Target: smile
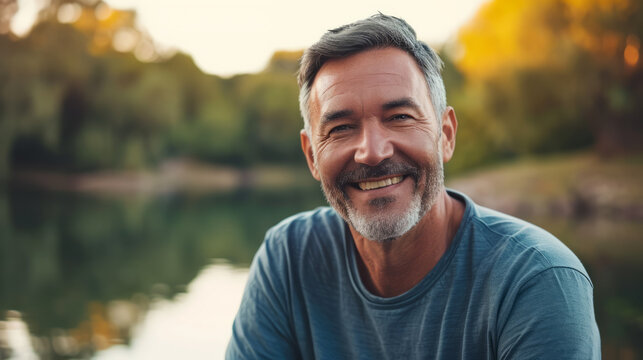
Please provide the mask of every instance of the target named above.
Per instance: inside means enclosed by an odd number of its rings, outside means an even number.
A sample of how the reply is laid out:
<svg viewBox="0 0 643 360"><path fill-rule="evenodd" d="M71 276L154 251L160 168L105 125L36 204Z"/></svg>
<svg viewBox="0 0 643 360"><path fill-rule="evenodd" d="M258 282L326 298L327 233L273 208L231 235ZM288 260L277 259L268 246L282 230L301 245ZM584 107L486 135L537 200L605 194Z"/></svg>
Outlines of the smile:
<svg viewBox="0 0 643 360"><path fill-rule="evenodd" d="M375 181L370 181L360 182L356 185L362 190L371 190L380 188L392 185L399 183L403 180L404 176L397 176L393 177Z"/></svg>

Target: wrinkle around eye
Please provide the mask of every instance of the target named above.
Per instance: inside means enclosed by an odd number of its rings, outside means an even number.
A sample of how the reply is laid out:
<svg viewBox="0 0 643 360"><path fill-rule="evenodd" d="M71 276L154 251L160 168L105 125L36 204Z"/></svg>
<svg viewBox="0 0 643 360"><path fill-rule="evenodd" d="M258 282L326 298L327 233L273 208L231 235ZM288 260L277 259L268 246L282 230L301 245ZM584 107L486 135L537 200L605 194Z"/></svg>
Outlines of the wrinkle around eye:
<svg viewBox="0 0 643 360"><path fill-rule="evenodd" d="M324 151L331 141L331 139L327 136L319 135L317 142L317 145L314 147L315 157L316 158L318 159L320 155Z"/></svg>
<svg viewBox="0 0 643 360"><path fill-rule="evenodd" d="M317 135L317 146L318 150L322 150L324 148L328 145L346 138L350 132L354 128L349 124L345 124L343 125L339 125L327 130L322 131L321 133ZM333 130L340 126L345 128L342 130Z"/></svg>

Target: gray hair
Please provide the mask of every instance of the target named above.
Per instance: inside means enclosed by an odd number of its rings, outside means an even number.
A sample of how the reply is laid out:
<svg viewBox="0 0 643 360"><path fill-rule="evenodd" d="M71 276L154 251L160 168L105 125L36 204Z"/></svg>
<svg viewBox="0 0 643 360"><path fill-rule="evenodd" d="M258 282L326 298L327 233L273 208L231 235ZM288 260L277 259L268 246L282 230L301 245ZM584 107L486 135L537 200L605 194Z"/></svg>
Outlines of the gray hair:
<svg viewBox="0 0 643 360"><path fill-rule="evenodd" d="M375 48L395 47L405 51L414 58L424 75L427 83L433 107L440 121L446 106L446 93L441 74L443 63L435 51L422 41L417 40L416 34L412 27L403 19L379 13L368 18L328 31L320 40L305 51L302 57L298 77L298 83L300 88L299 99L301 114L304 120L304 127L307 133L310 134L309 103L312 84L318 72L325 62L334 59L344 58L359 52Z"/></svg>

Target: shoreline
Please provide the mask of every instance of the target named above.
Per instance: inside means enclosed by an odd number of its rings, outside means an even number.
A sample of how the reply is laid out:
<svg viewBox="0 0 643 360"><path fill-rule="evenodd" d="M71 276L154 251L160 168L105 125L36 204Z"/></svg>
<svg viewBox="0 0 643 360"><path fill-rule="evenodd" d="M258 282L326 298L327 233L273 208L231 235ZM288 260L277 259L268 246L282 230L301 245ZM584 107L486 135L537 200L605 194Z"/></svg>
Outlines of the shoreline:
<svg viewBox="0 0 643 360"><path fill-rule="evenodd" d="M283 189L310 185L313 181L305 167L273 165L263 165L246 169L202 163L188 159L176 159L164 162L158 169L137 171L101 171L82 173L68 173L56 171L29 169L15 171L7 182L10 187L25 186L50 191L55 191L119 195L141 194L154 196L174 192L228 192L246 189Z"/></svg>
<svg viewBox="0 0 643 360"><path fill-rule="evenodd" d="M643 175L643 161L636 158L622 158L604 159L592 153L561 154L548 157L523 159L515 162L501 164L460 176L446 183L451 187L467 194L479 204L516 216L542 216L580 219L596 217L619 218L634 220L643 220L643 186L639 183Z"/></svg>
<svg viewBox="0 0 643 360"><path fill-rule="evenodd" d="M586 152L520 160L480 169L448 179L446 186L465 193L479 204L516 216L535 215L558 216L570 218L601 216L643 220L643 186L639 184L639 179L643 178L643 163L640 159L618 158L607 160ZM74 192L97 195L120 196L142 195L151 196L180 192L193 193L222 193L243 190L286 190L296 188L318 189L318 185L305 166L264 165L246 169L201 163L190 159L174 159L164 162L157 170L135 171L105 171L76 174L38 170L24 170L15 172L9 182L10 188L14 186L24 186L50 191Z"/></svg>

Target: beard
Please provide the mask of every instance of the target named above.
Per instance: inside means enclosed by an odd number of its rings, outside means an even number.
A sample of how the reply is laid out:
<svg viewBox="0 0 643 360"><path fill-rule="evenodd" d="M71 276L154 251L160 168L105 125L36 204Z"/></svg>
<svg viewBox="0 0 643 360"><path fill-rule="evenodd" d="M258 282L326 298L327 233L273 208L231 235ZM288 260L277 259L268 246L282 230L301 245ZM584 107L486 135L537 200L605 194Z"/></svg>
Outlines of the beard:
<svg viewBox="0 0 643 360"><path fill-rule="evenodd" d="M328 202L350 226L367 239L378 242L385 242L399 238L413 228L436 203L439 193L443 189L444 175L441 152L439 148L430 162L424 166L418 166L402 160L387 159L375 166L370 166L359 164L357 168L343 170L334 181L322 178L321 184L322 190ZM397 175L402 174L413 179L415 183L411 200L406 209L400 213L393 213L387 209L389 205L397 200L393 197L383 197L374 199L369 202L369 206L376 211L367 213L357 209L351 201L346 191L346 187L369 178L374 178Z"/></svg>

